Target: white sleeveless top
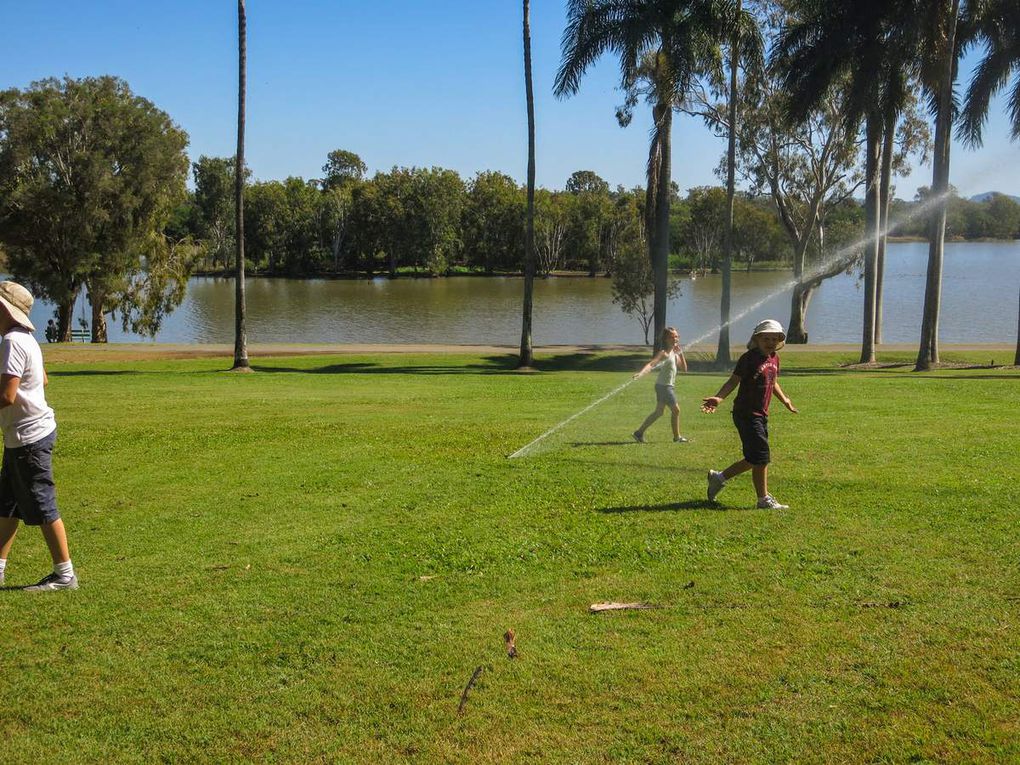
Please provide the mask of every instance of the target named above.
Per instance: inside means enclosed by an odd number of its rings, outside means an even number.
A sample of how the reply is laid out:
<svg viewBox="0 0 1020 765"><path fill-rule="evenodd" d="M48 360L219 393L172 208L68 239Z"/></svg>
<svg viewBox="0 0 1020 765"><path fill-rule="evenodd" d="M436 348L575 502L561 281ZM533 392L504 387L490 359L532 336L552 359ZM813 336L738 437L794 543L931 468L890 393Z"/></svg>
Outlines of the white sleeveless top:
<svg viewBox="0 0 1020 765"><path fill-rule="evenodd" d="M677 352L674 350L670 350L659 368L658 378L655 384L660 385L674 386L677 369Z"/></svg>

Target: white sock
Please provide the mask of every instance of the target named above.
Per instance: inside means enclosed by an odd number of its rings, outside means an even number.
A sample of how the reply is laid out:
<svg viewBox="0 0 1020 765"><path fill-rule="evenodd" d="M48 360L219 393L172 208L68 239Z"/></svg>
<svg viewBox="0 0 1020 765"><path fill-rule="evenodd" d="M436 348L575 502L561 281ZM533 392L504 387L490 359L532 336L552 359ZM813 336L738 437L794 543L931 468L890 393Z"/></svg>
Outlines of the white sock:
<svg viewBox="0 0 1020 765"><path fill-rule="evenodd" d="M4 558L0 558L0 574L4 574L6 566L8 560Z"/></svg>
<svg viewBox="0 0 1020 765"><path fill-rule="evenodd" d="M69 560L65 562L54 564L54 573L62 578L69 578L75 575L72 562Z"/></svg>

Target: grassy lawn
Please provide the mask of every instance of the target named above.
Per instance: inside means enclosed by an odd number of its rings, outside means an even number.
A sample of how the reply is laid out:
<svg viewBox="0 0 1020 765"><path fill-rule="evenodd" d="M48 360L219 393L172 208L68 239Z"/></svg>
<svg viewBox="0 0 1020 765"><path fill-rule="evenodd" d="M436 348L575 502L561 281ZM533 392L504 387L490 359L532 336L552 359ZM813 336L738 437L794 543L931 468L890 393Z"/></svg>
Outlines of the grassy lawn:
<svg viewBox="0 0 1020 765"><path fill-rule="evenodd" d="M733 481L712 506L704 501L706 469L720 469L740 455L728 410L702 416L696 407L725 377L708 371L677 378L688 445L673 445L665 417L639 446L629 436L653 404L652 379L640 380L517 460L506 456L623 382L644 358L619 354L547 357L539 374L515 374L507 359L452 355L318 356L254 359L258 375L227 374L220 359L50 363L50 396L61 428L54 468L81 589L72 593L0 592L3 759L9 763L152 762L755 763L1020 762L1020 371L952 368L918 376L904 367L867 371L840 370L853 353L783 352L783 384L802 414L773 405L771 489L791 511L755 511L749 474ZM23 527L7 568L7 585L29 584L50 568L39 533ZM588 614L589 604L609 600L654 602L656 610ZM508 660L502 634L515 629L520 658ZM478 666L484 669L457 715L463 687ZM949 357L987 363L987 352Z"/></svg>

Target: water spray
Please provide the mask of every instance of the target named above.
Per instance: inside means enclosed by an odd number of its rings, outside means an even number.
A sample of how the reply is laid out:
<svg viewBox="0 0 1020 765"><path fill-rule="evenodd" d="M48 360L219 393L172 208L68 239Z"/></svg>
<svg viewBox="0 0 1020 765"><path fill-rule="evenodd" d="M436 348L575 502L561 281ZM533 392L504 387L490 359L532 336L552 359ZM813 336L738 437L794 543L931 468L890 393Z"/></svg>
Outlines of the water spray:
<svg viewBox="0 0 1020 765"><path fill-rule="evenodd" d="M681 346L681 352L685 351L747 315L765 303L800 283L810 280L836 263L846 259L850 254L874 241L877 235L869 235L861 239L841 248L799 278L789 281L760 300L744 309L729 320L714 327L700 336ZM559 423L532 441L508 456L508 460L527 455L537 445L595 407L620 393L638 378L634 377L573 415ZM949 196L949 192L944 192L928 199L878 232L877 236L882 236L895 227L908 222L928 212L930 208Z"/></svg>

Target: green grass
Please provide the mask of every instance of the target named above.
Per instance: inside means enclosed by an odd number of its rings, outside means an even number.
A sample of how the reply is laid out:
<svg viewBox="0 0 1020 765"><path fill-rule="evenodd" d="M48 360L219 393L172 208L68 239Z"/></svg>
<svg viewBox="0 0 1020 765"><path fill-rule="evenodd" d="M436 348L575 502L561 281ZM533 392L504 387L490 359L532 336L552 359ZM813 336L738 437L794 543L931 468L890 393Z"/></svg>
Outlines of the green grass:
<svg viewBox="0 0 1020 765"><path fill-rule="evenodd" d="M220 359L51 364L49 397L58 414L57 483L82 589L72 593L1 592L4 762L309 762L796 763L1013 762L1020 760L1020 451L1020 372L955 368L918 376L901 368L853 373L836 368L852 354L784 352L783 387L802 413L773 412L771 488L791 511L755 512L749 476L731 482L715 507L704 502L705 472L738 458L738 442L727 412L702 416L696 402L717 390L723 375L699 372L677 380L688 445L672 445L666 417L650 429L646 446L628 438L654 401L649 379L638 381L519 460L505 456L623 382L642 357L583 354L544 359L539 374L514 374L509 359L455 355L254 359L258 375L227 374ZM7 585L28 584L49 569L39 532L23 527L10 560ZM604 600L650 601L660 609L590 615L588 604ZM460 694L476 666L485 668L458 718ZM521 656L508 661L501 636L514 628ZM986 351L956 360L988 361Z"/></svg>

